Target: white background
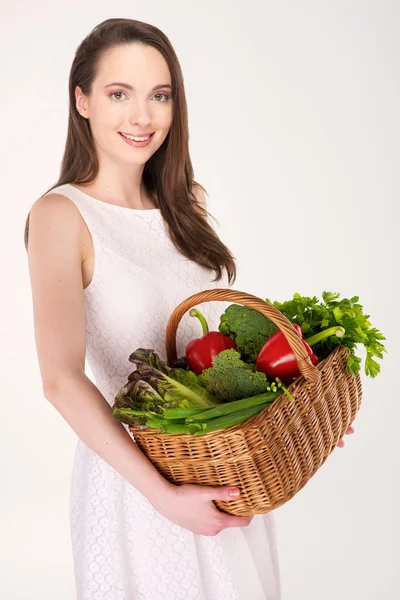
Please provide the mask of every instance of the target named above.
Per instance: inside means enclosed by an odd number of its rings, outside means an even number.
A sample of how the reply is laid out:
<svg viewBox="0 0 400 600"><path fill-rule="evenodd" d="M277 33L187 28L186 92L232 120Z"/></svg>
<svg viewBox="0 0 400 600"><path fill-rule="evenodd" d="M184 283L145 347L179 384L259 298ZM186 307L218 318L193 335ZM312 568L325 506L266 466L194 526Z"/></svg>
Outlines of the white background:
<svg viewBox="0 0 400 600"><path fill-rule="evenodd" d="M320 296L323 290L340 292L342 298L358 295L373 325L385 333L387 350L379 377L373 380L363 375L363 405L344 449L337 448L307 486L293 500L276 511L283 600L394 600L400 598L399 561L399 342L400 338L398 298L399 226L399 4L395 1L255 1L149 2L115 1L52 3L41 1L8 4L1 40L1 134L2 157L0 242L2 291L0 301L2 403L1 420L1 596L10 600L69 600L75 597L69 528L69 487L76 436L43 396L34 340L29 276L23 238L25 218L33 202L57 180L66 135L69 71L77 45L96 24L109 17L128 17L153 23L168 35L182 64L189 108L191 154L197 179L209 192L209 209L219 222L218 232L237 257L239 275L234 288L283 302L295 293ZM358 355L365 359L364 348L359 346Z"/></svg>

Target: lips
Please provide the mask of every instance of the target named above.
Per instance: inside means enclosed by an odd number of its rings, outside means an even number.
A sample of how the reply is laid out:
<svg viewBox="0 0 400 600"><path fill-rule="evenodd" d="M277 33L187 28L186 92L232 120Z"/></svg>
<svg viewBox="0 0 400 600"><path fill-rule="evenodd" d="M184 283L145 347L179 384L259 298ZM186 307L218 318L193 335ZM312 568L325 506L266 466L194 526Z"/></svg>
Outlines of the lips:
<svg viewBox="0 0 400 600"><path fill-rule="evenodd" d="M155 132L141 133L135 133L117 132L119 133L127 136L138 137L145 137L154 135Z"/></svg>

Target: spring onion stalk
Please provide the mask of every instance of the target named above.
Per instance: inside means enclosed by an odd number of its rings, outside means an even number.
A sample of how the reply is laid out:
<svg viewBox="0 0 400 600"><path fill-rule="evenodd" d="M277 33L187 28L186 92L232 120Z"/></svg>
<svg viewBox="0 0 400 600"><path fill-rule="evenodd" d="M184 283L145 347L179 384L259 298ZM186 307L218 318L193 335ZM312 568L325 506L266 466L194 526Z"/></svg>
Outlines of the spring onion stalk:
<svg viewBox="0 0 400 600"><path fill-rule="evenodd" d="M197 436L221 429L224 429L233 425L239 424L260 412L270 403L265 401L265 403L243 409L227 415L212 419L203 424L199 423L193 423L189 424L189 433L192 435ZM206 425L206 427L200 430L195 429L199 425Z"/></svg>
<svg viewBox="0 0 400 600"><path fill-rule="evenodd" d="M176 421L171 423L171 421L165 419L159 418L149 418L146 423L147 428L148 427L155 428L161 428L166 425L175 424L185 424L184 420Z"/></svg>
<svg viewBox="0 0 400 600"><path fill-rule="evenodd" d="M131 415L144 416L149 418L157 418L161 416L157 413L156 413L149 411L145 411L127 408L119 408L114 411L123 414Z"/></svg>
<svg viewBox="0 0 400 600"><path fill-rule="evenodd" d="M205 408L168 408L163 410L162 418L170 420L181 419L185 419L194 415L205 412Z"/></svg>
<svg viewBox="0 0 400 600"><path fill-rule="evenodd" d="M259 394L249 398L224 403L194 415L187 418L185 423L200 422L231 414L241 410L262 404L274 401L281 393L280 389L279 391L267 393Z"/></svg>
<svg viewBox="0 0 400 600"><path fill-rule="evenodd" d="M155 419L147 421L147 426L158 429L163 433L175 435L182 434L189 434L189 426L184 423L180 423L171 421L164 421ZM199 431L205 428L205 424L199 423L193 425L193 431Z"/></svg>

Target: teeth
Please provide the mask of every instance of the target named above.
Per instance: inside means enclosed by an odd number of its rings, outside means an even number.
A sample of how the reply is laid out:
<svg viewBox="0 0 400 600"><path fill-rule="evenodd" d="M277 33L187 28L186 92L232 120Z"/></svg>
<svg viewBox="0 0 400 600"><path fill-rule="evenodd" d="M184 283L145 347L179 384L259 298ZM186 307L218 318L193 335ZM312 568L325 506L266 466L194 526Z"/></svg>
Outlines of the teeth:
<svg viewBox="0 0 400 600"><path fill-rule="evenodd" d="M126 138L131 140L140 142L141 141L145 141L149 139L150 137L150 135L146 137L137 137L131 136L121 133L122 136Z"/></svg>

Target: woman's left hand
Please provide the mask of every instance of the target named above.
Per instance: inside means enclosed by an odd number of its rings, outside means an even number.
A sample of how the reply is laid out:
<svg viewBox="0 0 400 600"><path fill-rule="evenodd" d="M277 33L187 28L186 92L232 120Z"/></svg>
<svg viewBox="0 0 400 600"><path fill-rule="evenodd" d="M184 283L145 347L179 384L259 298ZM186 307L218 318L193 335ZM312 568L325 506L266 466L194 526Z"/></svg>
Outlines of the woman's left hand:
<svg viewBox="0 0 400 600"><path fill-rule="evenodd" d="M350 434L354 433L354 429L353 427L349 427L345 434ZM343 439L336 445L341 448L344 447L345 443Z"/></svg>

